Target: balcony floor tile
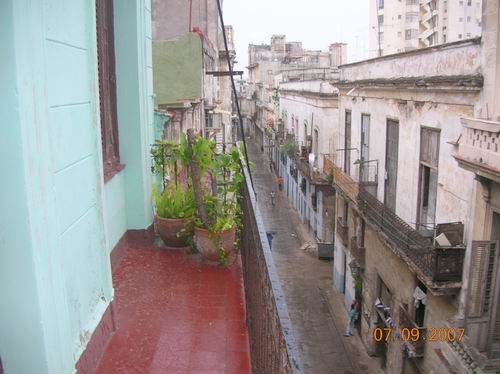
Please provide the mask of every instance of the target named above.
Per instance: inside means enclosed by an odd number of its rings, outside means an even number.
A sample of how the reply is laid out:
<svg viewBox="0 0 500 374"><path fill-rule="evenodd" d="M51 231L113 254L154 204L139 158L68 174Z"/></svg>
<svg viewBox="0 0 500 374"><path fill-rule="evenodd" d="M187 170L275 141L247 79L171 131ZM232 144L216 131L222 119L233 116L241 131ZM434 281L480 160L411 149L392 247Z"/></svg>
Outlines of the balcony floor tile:
<svg viewBox="0 0 500 374"><path fill-rule="evenodd" d="M115 290L115 320L118 328L107 347L96 373L100 374L129 373L250 373L251 369L248 336L245 320L244 294L241 263L237 262L231 268L220 268L196 263L190 255L182 251L166 250L152 247L131 247L114 273L113 278Z"/></svg>

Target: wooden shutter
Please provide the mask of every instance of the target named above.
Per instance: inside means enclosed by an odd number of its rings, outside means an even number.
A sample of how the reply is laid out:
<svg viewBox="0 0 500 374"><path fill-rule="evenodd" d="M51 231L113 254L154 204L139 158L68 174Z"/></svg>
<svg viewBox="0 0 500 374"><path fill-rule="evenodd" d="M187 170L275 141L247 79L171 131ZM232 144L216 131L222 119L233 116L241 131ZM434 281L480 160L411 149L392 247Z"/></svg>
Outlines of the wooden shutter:
<svg viewBox="0 0 500 374"><path fill-rule="evenodd" d="M117 169L119 164L117 114L116 79L114 38L113 0L96 0L96 18L97 40L98 62L99 90L102 146L105 175L110 173L113 169Z"/></svg>
<svg viewBox="0 0 500 374"><path fill-rule="evenodd" d="M467 312L468 317L481 317L489 314L491 305L493 291L495 286L496 274L496 258L498 254L497 243L488 241L474 241L472 245L469 280L469 296Z"/></svg>
<svg viewBox="0 0 500 374"><path fill-rule="evenodd" d="M485 309L490 310L495 315L492 315L492 340L493 344L498 346L500 343L500 286L499 288L500 279L498 279L499 264L498 262L500 246L500 241L490 242L490 263L488 264L488 268L486 276L487 281L490 285L487 294L488 304L485 303Z"/></svg>

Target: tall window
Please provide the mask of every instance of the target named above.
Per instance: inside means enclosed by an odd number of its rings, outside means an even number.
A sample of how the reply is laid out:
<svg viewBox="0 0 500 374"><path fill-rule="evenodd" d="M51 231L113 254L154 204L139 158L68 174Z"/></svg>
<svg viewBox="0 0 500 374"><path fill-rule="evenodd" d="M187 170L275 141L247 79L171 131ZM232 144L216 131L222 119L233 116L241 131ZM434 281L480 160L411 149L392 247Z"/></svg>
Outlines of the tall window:
<svg viewBox="0 0 500 374"><path fill-rule="evenodd" d="M384 203L391 211L396 212L397 183L399 140L399 121L387 120L386 137L386 148L385 163L386 175L384 187Z"/></svg>
<svg viewBox="0 0 500 374"><path fill-rule="evenodd" d="M435 221L436 204L437 200L438 174L439 146L440 132L438 129L426 128L421 128L420 160L419 185L419 209L418 222L421 228L425 228L434 225Z"/></svg>
<svg viewBox="0 0 500 374"><path fill-rule="evenodd" d="M363 114L361 118L361 153L360 155L361 161L368 161L369 159L369 145L370 123L370 115L364 114Z"/></svg>
<svg viewBox="0 0 500 374"><path fill-rule="evenodd" d="M350 175L350 158L351 138L351 113L350 111L346 111L345 116L345 126L344 149L344 171L346 175Z"/></svg>
<svg viewBox="0 0 500 374"><path fill-rule="evenodd" d="M115 63L114 34L113 9L113 0L96 0L96 7L97 48L98 60L99 93L100 105L101 134L104 168L104 177L105 181L109 180L115 173L124 167L120 164L119 153L117 118L116 74Z"/></svg>
<svg viewBox="0 0 500 374"><path fill-rule="evenodd" d="M315 129L314 131L313 148L313 153L316 155L316 161L319 155L319 133L318 129Z"/></svg>
<svg viewBox="0 0 500 374"><path fill-rule="evenodd" d="M308 146L307 138L308 134L308 126L307 121L304 121L303 137L304 141L303 144L304 146Z"/></svg>

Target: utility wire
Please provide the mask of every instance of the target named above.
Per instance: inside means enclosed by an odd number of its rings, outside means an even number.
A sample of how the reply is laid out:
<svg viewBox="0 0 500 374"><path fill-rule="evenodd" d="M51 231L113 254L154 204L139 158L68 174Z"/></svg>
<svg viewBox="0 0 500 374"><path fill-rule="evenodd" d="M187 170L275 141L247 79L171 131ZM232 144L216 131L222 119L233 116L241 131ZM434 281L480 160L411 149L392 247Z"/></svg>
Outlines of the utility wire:
<svg viewBox="0 0 500 374"><path fill-rule="evenodd" d="M251 173L249 160L248 155L242 119L238 97L235 83L234 81L233 70L229 53L226 32L225 28L220 0L217 0L218 11L222 29L225 50L228 66L229 73L232 85L232 88L236 105L241 134L242 135L244 154L250 180L253 189L254 187L252 173Z"/></svg>

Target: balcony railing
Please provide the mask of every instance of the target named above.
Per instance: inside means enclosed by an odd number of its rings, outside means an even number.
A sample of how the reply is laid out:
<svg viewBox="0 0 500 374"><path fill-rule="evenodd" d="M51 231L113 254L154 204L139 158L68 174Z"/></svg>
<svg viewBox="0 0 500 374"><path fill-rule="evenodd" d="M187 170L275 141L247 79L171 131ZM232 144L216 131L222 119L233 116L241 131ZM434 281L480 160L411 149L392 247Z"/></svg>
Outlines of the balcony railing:
<svg viewBox="0 0 500 374"><path fill-rule="evenodd" d="M325 163L324 169L326 173L330 173L333 177L333 183L338 188L350 199L354 202L357 202L360 189L361 186L366 190L375 195L376 194L378 179L378 160L361 161L356 164L358 168L356 177L347 175L343 169L336 165L330 157L325 156Z"/></svg>
<svg viewBox="0 0 500 374"><path fill-rule="evenodd" d="M282 72L282 83L297 81L329 80L330 81L339 75L338 71L333 70L330 68L311 68L307 69L298 69L286 70Z"/></svg>
<svg viewBox="0 0 500 374"><path fill-rule="evenodd" d="M357 237L355 236L351 238L350 252L351 254L357 262L361 269L365 269L365 247L359 246Z"/></svg>
<svg viewBox="0 0 500 374"><path fill-rule="evenodd" d="M359 186L357 182L349 176L345 174L343 170L337 166L332 162L329 166L333 173L333 181L334 185L340 189L343 193L353 201L357 201L358 196L359 192Z"/></svg>
<svg viewBox="0 0 500 374"><path fill-rule="evenodd" d="M336 229L336 231L344 246L348 246L348 225L343 222L342 218L339 217L337 220Z"/></svg>
<svg viewBox="0 0 500 374"><path fill-rule="evenodd" d="M462 118L462 122L463 128L461 137L457 143L459 147L457 154L455 157L461 166L476 173L493 179L500 176L500 122L489 121L477 119L466 118Z"/></svg>
<svg viewBox="0 0 500 374"><path fill-rule="evenodd" d="M359 195L358 205L366 218L374 225L380 228L383 233L395 249L416 268L415 270L425 277L425 280L432 282L460 282L462 279L462 271L465 249L463 245L455 243L452 247L435 247L432 239L424 236L414 229L371 194L365 190L361 188Z"/></svg>
<svg viewBox="0 0 500 374"><path fill-rule="evenodd" d="M407 329L403 334L408 334L402 339L410 351L413 353L414 357L423 357L424 353L425 346L426 332L426 328L418 326L410 317L408 313L404 307L400 305L399 311L400 311L400 330Z"/></svg>
<svg viewBox="0 0 500 374"><path fill-rule="evenodd" d="M270 373L299 374L303 373L298 352L279 279L276 271L263 224L255 199L255 194L249 181L248 171L244 169L246 183L243 188L242 206L243 212L243 229L241 235L241 244L240 248L243 267L243 272L247 313L247 321L250 343L253 373Z"/></svg>
<svg viewBox="0 0 500 374"><path fill-rule="evenodd" d="M308 158L302 157L297 157L296 162L298 168L301 172L301 174L311 182L316 185L329 185L327 180L326 175L313 165L312 168Z"/></svg>

